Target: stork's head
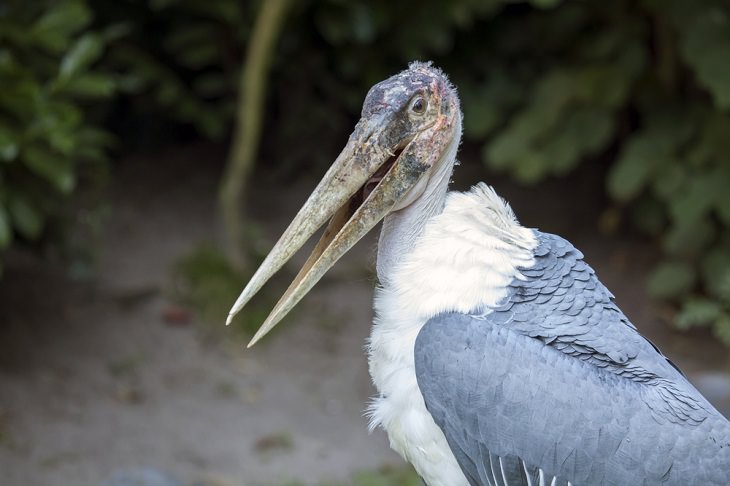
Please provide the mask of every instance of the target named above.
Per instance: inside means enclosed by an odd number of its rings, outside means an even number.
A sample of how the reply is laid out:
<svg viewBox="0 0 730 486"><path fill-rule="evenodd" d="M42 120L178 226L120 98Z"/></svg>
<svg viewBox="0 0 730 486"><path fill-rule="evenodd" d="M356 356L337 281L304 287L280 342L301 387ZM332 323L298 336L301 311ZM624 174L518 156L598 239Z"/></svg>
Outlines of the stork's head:
<svg viewBox="0 0 730 486"><path fill-rule="evenodd" d="M229 313L228 323L275 272L330 218L329 223L323 235L301 270L252 340L249 347L271 330L313 286L332 265L387 214L405 208L421 196L435 167L441 163L448 147L460 134L460 106L455 90L440 70L424 63L412 63L408 69L375 85L367 94L360 119L343 150L245 288Z"/></svg>

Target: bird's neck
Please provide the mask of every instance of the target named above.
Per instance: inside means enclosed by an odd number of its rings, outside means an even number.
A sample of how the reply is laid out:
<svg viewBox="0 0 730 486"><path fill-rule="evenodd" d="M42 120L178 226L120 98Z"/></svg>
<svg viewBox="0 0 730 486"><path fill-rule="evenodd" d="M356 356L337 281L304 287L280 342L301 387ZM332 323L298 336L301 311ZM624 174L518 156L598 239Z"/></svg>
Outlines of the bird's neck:
<svg viewBox="0 0 730 486"><path fill-rule="evenodd" d="M381 285L387 286L399 262L414 246L416 241L421 235L428 221L443 211L449 183L451 178L461 135L461 118L459 114L453 127L454 133L451 142L440 159L434 167L422 195L411 204L386 216L383 222L379 240L376 266L378 278Z"/></svg>

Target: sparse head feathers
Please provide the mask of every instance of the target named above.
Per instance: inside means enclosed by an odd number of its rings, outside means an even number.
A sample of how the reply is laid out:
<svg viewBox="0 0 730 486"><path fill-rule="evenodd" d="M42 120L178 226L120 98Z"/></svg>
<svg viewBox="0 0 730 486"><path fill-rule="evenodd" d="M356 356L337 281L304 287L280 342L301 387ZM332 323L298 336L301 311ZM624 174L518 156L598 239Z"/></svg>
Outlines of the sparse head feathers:
<svg viewBox="0 0 730 486"><path fill-rule="evenodd" d="M453 85L449 80L448 76L439 68L433 65L432 61L414 61L409 63L408 70L403 72L404 73L409 71L416 72L421 72L426 73L432 76L441 78L448 86L451 89L456 93L456 89Z"/></svg>
<svg viewBox="0 0 730 486"><path fill-rule="evenodd" d="M439 100L443 112L449 112L455 109L460 110L457 91L443 71L428 62L412 62L408 68L374 85L369 91L365 99L361 116L368 117L385 110L400 111L416 93L426 93L428 97L432 95Z"/></svg>
<svg viewBox="0 0 730 486"><path fill-rule="evenodd" d="M424 70L429 70L434 71L444 76L443 72L438 68L434 66L432 61L413 61L408 64L408 69L413 71L421 69Z"/></svg>

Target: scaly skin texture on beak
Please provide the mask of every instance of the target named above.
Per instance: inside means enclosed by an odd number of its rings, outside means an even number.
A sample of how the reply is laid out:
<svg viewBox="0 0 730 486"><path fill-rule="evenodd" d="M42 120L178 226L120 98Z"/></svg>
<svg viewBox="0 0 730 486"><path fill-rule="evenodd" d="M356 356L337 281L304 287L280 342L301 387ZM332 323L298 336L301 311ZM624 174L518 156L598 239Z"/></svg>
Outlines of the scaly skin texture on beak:
<svg viewBox="0 0 730 486"><path fill-rule="evenodd" d="M400 203L419 196L409 193L439 160L453 136L453 90L430 66L414 63L409 69L374 86L368 94L363 106L362 116L344 149L250 281L232 308L227 323L261 287L311 236L332 215L330 223L304 266L250 342L249 347L271 330L301 299L338 259ZM377 171L379 175L371 183L377 183L373 190L362 191ZM400 156L392 160L400 149Z"/></svg>

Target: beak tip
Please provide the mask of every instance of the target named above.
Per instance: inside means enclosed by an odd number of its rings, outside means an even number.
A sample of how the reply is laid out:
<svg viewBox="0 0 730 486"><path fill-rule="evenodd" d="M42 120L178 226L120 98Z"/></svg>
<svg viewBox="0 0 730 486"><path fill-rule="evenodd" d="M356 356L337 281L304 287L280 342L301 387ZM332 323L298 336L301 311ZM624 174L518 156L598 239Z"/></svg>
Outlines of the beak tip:
<svg viewBox="0 0 730 486"><path fill-rule="evenodd" d="M231 313L227 316L226 320L225 325L228 326L232 323L233 317L234 319L235 314Z"/></svg>
<svg viewBox="0 0 730 486"><path fill-rule="evenodd" d="M246 349L250 348L254 345L266 335L270 332L273 327L280 321L283 315L277 312L279 309L275 308L256 332L248 344Z"/></svg>
<svg viewBox="0 0 730 486"><path fill-rule="evenodd" d="M248 349L252 348L261 338L262 337L261 333L257 332L249 342L246 347Z"/></svg>

